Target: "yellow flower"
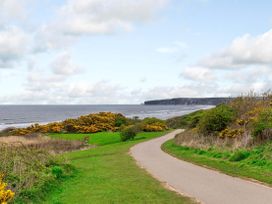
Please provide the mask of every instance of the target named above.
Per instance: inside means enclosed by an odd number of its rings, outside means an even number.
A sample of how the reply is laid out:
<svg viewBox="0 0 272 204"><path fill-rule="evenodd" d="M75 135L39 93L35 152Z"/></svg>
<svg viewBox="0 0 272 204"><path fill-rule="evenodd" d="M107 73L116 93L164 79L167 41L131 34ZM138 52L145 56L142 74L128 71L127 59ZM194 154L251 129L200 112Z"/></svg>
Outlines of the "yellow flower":
<svg viewBox="0 0 272 204"><path fill-rule="evenodd" d="M15 194L15 193L8 189L5 188L7 188L7 184L3 181L4 175L2 174L0 174L0 204L6 204L11 200L14 198Z"/></svg>

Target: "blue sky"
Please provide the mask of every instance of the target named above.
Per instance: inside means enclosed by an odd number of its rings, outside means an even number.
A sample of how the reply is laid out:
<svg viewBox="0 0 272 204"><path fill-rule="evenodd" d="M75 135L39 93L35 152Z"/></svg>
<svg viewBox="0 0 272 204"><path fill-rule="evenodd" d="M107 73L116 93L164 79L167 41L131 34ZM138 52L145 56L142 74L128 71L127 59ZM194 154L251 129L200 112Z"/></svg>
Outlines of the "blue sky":
<svg viewBox="0 0 272 204"><path fill-rule="evenodd" d="M162 98L185 97L232 96L251 91L262 92L271 89L272 69L272 17L271 11L272 5L271 1L265 0L256 1L236 0L231 1L223 0L125 0L44 0L40 1L30 0L0 0L0 103L5 104L105 104L141 103L145 100Z"/></svg>

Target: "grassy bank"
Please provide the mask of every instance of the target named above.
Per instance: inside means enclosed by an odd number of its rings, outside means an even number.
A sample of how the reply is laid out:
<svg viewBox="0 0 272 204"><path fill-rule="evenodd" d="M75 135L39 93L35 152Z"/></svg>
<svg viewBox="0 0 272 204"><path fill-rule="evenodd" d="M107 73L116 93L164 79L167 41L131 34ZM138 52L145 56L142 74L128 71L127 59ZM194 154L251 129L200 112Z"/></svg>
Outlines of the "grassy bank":
<svg viewBox="0 0 272 204"><path fill-rule="evenodd" d="M78 172L75 177L64 182L59 188L59 189L49 196L46 203L192 203L189 199L180 196L173 192L164 189L162 185L143 170L138 167L133 159L128 154L129 148L137 143L163 135L166 132L154 132L152 133L141 133L132 141L124 142L120 142L120 138L119 133L99 133L90 135L89 139L89 143L98 145L96 148L88 150L68 153L66 155ZM71 139L82 139L87 135L79 134L53 134L52 137Z"/></svg>
<svg viewBox="0 0 272 204"><path fill-rule="evenodd" d="M271 155L272 147L272 143L268 143L263 145L258 146L254 148L246 150L245 149L229 150L216 149L216 148L203 149L190 147L177 145L174 142L174 140L170 140L163 144L162 149L168 153L174 156L183 160L203 166L209 167L230 175L240 177L253 179L267 184L272 185L272 159Z"/></svg>

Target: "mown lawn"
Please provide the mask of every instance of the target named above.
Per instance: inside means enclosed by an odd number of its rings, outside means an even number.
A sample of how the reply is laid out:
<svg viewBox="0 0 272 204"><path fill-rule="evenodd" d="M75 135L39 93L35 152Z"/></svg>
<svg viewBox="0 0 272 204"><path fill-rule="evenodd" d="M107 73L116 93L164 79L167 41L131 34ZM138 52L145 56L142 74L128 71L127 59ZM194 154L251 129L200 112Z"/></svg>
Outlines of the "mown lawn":
<svg viewBox="0 0 272 204"><path fill-rule="evenodd" d="M155 133L140 133L133 141L125 142L120 142L119 133L99 133L90 135L89 143L98 145L96 148L88 150L68 153L66 155L73 165L77 170L75 177L66 181L55 191L49 196L46 202L51 204L54 203L58 204L75 203L89 204L90 203L120 203L124 204L137 203L193 203L189 199L180 196L173 192L167 190L157 181L149 175L142 169L137 166L135 162L128 153L130 147L140 142L163 135L165 132L157 132ZM87 134L53 134L52 137L70 139L83 139Z"/></svg>
<svg viewBox="0 0 272 204"><path fill-rule="evenodd" d="M206 150L176 145L172 139L162 145L162 149L166 152L174 156L183 160L203 166L209 167L220 171L227 174L234 176L246 178L257 180L272 186L272 143L270 143L256 147L250 150L237 150L232 152L228 150L221 150L213 148Z"/></svg>

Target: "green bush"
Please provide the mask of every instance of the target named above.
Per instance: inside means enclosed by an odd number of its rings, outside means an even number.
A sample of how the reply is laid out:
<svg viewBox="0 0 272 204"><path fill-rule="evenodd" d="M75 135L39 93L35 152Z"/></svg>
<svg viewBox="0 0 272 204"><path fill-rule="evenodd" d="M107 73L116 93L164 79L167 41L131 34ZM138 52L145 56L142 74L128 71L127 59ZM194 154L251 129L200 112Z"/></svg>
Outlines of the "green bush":
<svg viewBox="0 0 272 204"><path fill-rule="evenodd" d="M128 119L122 115L120 114L118 114L115 119L115 127L119 127L127 125L128 121Z"/></svg>
<svg viewBox="0 0 272 204"><path fill-rule="evenodd" d="M58 166L53 166L52 169L52 173L55 177L59 179L60 178L63 176L63 171L62 167Z"/></svg>
<svg viewBox="0 0 272 204"><path fill-rule="evenodd" d="M264 140L267 139L272 139L272 109L270 108L262 111L259 115L256 121L254 122L253 127L253 136L256 138Z"/></svg>
<svg viewBox="0 0 272 204"><path fill-rule="evenodd" d="M137 132L138 134L140 130L139 129L136 125L131 126L125 127L125 128L121 130L120 137L121 137L121 141L126 141L134 139L137 134Z"/></svg>
<svg viewBox="0 0 272 204"><path fill-rule="evenodd" d="M203 134L204 135L216 134L221 131L225 129L233 120L235 116L235 113L233 109L228 106L224 104L222 104L212 109L208 110L200 120L198 126L199 133Z"/></svg>
<svg viewBox="0 0 272 204"><path fill-rule="evenodd" d="M170 128L176 129L179 128L195 128L198 124L200 120L203 116L206 111L204 110L200 110L189 114L177 117L171 118L167 120L166 121L167 126Z"/></svg>
<svg viewBox="0 0 272 204"><path fill-rule="evenodd" d="M241 151L234 152L233 154L229 159L229 161L236 162L246 159L250 154L249 152L240 150Z"/></svg>

